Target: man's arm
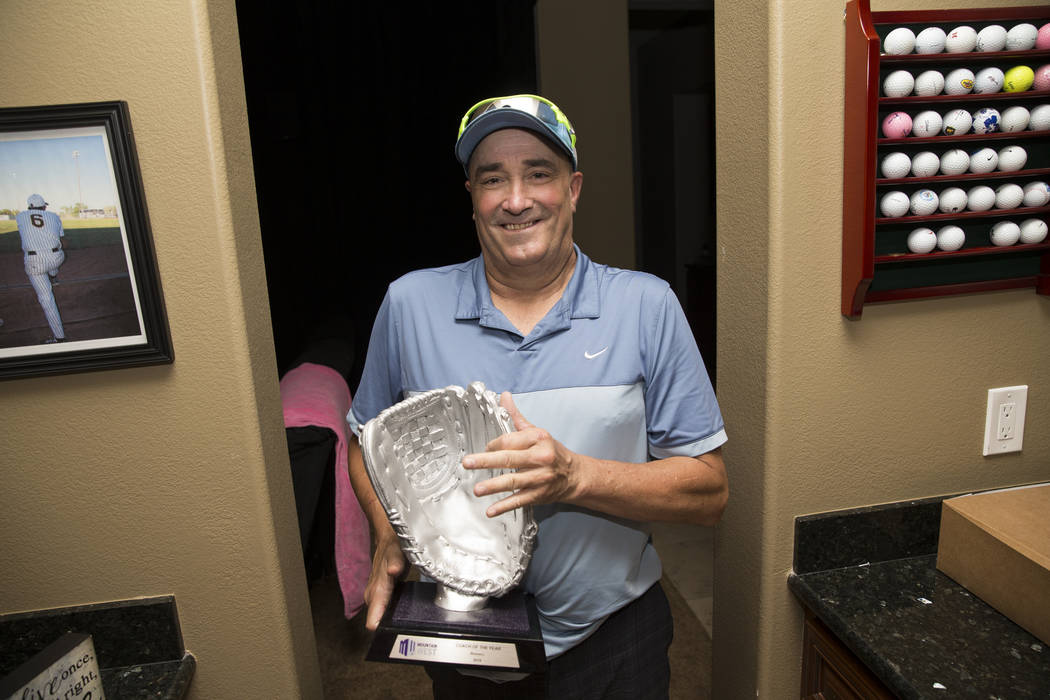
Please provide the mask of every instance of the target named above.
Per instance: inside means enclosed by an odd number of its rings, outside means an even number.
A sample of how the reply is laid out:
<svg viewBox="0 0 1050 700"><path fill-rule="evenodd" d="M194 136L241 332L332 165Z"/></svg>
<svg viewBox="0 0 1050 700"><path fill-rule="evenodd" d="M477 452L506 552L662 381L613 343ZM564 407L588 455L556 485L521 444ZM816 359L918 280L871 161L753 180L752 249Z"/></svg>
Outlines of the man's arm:
<svg viewBox="0 0 1050 700"><path fill-rule="evenodd" d="M399 541L373 488L367 474L362 452L357 438L351 435L349 443L348 464L349 477L358 500L371 525L375 552L371 571L364 595L364 599L367 605L366 628L374 631L387 607L396 581L407 569L407 563L401 550Z"/></svg>
<svg viewBox="0 0 1050 700"><path fill-rule="evenodd" d="M720 449L694 457L673 457L640 464L599 459L572 452L542 429L530 424L514 406L508 392L500 398L513 419L516 430L489 443L487 452L466 456L463 463L466 468L512 469L509 473L480 482L475 487L475 495L514 492L490 507L486 513L491 517L518 507L556 502L570 503L608 514L640 521L671 521L713 525L720 519L728 497L728 482Z"/></svg>

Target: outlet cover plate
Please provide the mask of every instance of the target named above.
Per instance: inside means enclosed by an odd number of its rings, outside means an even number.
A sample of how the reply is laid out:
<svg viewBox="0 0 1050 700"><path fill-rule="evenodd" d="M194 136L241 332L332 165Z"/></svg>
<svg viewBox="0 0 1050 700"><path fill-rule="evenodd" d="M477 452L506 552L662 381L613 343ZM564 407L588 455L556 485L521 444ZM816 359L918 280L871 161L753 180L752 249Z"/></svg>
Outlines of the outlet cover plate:
<svg viewBox="0 0 1050 700"><path fill-rule="evenodd" d="M987 456L1022 451L1024 426L1027 398L1027 385L988 389L983 455ZM1012 437L1000 440L1000 427L1009 423ZM1004 406L1010 406L1010 411L1004 411Z"/></svg>

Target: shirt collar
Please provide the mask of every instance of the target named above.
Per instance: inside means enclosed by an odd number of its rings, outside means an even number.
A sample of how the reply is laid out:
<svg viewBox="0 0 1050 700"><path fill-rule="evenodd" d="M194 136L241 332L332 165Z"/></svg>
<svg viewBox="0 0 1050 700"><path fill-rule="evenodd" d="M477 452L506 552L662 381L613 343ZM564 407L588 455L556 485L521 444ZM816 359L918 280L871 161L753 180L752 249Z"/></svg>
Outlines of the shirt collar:
<svg viewBox="0 0 1050 700"><path fill-rule="evenodd" d="M599 283L598 268L574 243L576 262L574 272L561 298L537 327L544 326L547 333L569 327L572 319L585 318L598 318L601 312L598 290ZM517 333L504 316L493 304L485 273L483 257L479 256L470 262L469 269L470 275L463 277L460 283L455 320L477 320L483 326L502 329Z"/></svg>

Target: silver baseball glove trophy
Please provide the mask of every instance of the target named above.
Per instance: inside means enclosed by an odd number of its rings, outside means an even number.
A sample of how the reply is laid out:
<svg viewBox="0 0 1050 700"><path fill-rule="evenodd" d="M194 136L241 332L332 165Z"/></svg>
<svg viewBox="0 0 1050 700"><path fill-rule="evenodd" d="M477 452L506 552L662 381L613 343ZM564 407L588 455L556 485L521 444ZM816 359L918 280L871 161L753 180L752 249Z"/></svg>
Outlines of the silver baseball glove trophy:
<svg viewBox="0 0 1050 700"><path fill-rule="evenodd" d="M422 393L386 409L363 427L361 444L368 475L398 537L407 559L438 584L434 603L447 610L470 611L484 608L490 598L503 596L521 581L531 557L537 528L530 508L520 508L490 519L484 511L507 494L478 497L472 492L476 483L500 474L503 470L467 470L460 464L465 455L484 451L489 441L513 430L507 411L501 407L495 394L476 381L464 389L455 385Z"/></svg>

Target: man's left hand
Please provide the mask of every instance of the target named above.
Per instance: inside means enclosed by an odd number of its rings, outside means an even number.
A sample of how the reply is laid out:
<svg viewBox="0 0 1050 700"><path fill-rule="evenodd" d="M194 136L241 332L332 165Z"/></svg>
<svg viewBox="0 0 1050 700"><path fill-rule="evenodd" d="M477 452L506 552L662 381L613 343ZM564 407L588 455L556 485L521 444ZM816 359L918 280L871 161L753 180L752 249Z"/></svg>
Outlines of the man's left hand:
<svg viewBox="0 0 1050 700"><path fill-rule="evenodd" d="M489 506L485 512L490 518L520 507L570 500L580 487L581 477L579 470L582 457L569 450L543 429L532 425L516 408L509 392L502 392L501 404L510 414L515 431L495 439L486 446L486 452L467 455L463 460L463 466L468 469L486 469L513 470L508 473L477 483L474 489L476 497L497 493L512 492L510 496Z"/></svg>

